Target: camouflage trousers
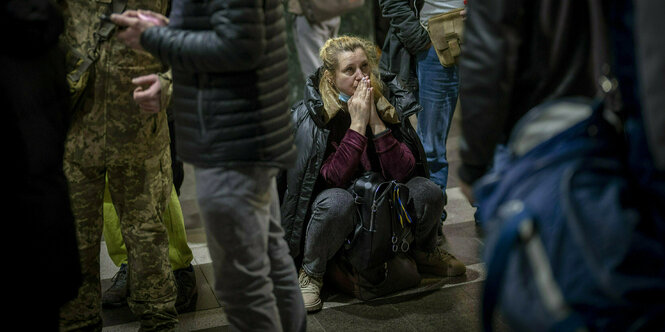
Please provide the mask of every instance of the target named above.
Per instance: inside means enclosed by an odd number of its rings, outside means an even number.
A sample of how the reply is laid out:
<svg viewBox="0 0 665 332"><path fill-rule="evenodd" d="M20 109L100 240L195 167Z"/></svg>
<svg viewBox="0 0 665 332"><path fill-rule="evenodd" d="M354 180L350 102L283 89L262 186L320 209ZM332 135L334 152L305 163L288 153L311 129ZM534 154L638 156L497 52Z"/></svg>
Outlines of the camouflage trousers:
<svg viewBox="0 0 665 332"><path fill-rule="evenodd" d="M163 331L174 330L177 324L177 313L175 309L176 289L168 254L168 239L162 216L168 202L172 185L170 152L166 148L163 152L135 163L124 163L116 165L94 166L82 165L72 158L65 158L64 168L69 184L72 208L75 219L83 282L77 298L61 307L60 327L61 331L78 330L102 330L101 312L100 249L103 224L103 200L107 173L110 194L118 213L122 233L128 253L130 296L127 303L141 323L141 331Z"/></svg>
<svg viewBox="0 0 665 332"><path fill-rule="evenodd" d="M193 260L193 254L187 242L187 237L181 205L174 186L172 188L169 202L163 214L163 218L167 231L169 242L169 260L173 271L180 269L188 268ZM104 219L103 230L103 235L109 256L115 265L119 267L123 264L128 264L128 259L127 250L124 242L118 217L107 186L104 196L104 208L103 215Z"/></svg>

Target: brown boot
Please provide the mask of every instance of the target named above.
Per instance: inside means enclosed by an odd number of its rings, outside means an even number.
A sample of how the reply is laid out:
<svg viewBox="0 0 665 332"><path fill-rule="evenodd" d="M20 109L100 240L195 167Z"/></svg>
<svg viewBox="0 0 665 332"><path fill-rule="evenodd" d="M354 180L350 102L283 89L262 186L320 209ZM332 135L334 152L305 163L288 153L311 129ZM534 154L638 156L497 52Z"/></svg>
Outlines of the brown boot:
<svg viewBox="0 0 665 332"><path fill-rule="evenodd" d="M410 252L416 263L420 273L426 273L444 277L458 276L464 274L466 270L465 265L448 252L438 247L437 247L434 252L425 252L413 249Z"/></svg>

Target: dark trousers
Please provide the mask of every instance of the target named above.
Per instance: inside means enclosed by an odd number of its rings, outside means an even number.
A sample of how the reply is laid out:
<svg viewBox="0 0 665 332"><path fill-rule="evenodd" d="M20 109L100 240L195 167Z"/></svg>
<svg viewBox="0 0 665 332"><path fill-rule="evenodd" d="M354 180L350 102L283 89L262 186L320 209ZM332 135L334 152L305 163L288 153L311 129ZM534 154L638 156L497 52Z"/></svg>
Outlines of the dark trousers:
<svg viewBox="0 0 665 332"><path fill-rule="evenodd" d="M303 260L303 268L308 275L319 278L325 274L327 263L340 249L359 222L353 197L348 191L338 188L323 190L316 198L312 206L312 213L306 231ZM444 205L443 193L437 185L428 179L421 177L416 177L405 183L409 190L409 203L413 203L416 222L415 227L415 238L412 248L428 252L434 251L436 244L436 231Z"/></svg>

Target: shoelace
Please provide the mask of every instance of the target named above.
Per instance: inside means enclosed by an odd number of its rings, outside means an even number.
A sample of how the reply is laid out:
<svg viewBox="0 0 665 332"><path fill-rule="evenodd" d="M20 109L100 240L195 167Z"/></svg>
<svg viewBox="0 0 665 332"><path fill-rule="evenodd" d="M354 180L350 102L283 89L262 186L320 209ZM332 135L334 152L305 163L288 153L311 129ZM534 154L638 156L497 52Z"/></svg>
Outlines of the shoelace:
<svg viewBox="0 0 665 332"><path fill-rule="evenodd" d="M434 253L434 254L440 257L445 261L446 261L449 259L454 259L454 256L446 251L439 248L438 247Z"/></svg>
<svg viewBox="0 0 665 332"><path fill-rule="evenodd" d="M120 269L114 276L112 279L113 282L115 283L121 276L122 275L126 275L128 271L125 269Z"/></svg>
<svg viewBox="0 0 665 332"><path fill-rule="evenodd" d="M313 284L312 281L313 278L303 273L299 278L299 283L301 288L309 288L310 284L311 284L315 287L314 290L318 288L320 286L316 286L316 284Z"/></svg>
<svg viewBox="0 0 665 332"><path fill-rule="evenodd" d="M304 288L305 287L309 285L310 281L308 277L306 275L302 274L299 281L300 286Z"/></svg>

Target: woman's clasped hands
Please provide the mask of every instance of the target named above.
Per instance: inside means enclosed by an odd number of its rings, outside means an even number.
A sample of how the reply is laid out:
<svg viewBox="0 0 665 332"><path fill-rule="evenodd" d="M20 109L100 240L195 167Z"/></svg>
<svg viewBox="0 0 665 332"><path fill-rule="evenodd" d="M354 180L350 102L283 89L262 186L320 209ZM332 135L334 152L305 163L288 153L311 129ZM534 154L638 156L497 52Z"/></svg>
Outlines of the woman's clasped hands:
<svg viewBox="0 0 665 332"><path fill-rule="evenodd" d="M371 85L370 78L364 75L358 84L353 95L349 100L347 104L349 113L351 118L351 122L350 129L364 135L368 124L374 134L382 131L386 128L383 122L377 114L374 98L373 89Z"/></svg>
<svg viewBox="0 0 665 332"><path fill-rule="evenodd" d="M376 105L374 101L374 93L369 76L364 76L358 83L355 91L349 100L348 104L349 114L351 117L351 124L350 128L361 134L365 135L365 131L368 124L373 134L376 134L386 130L386 127L376 111Z"/></svg>

